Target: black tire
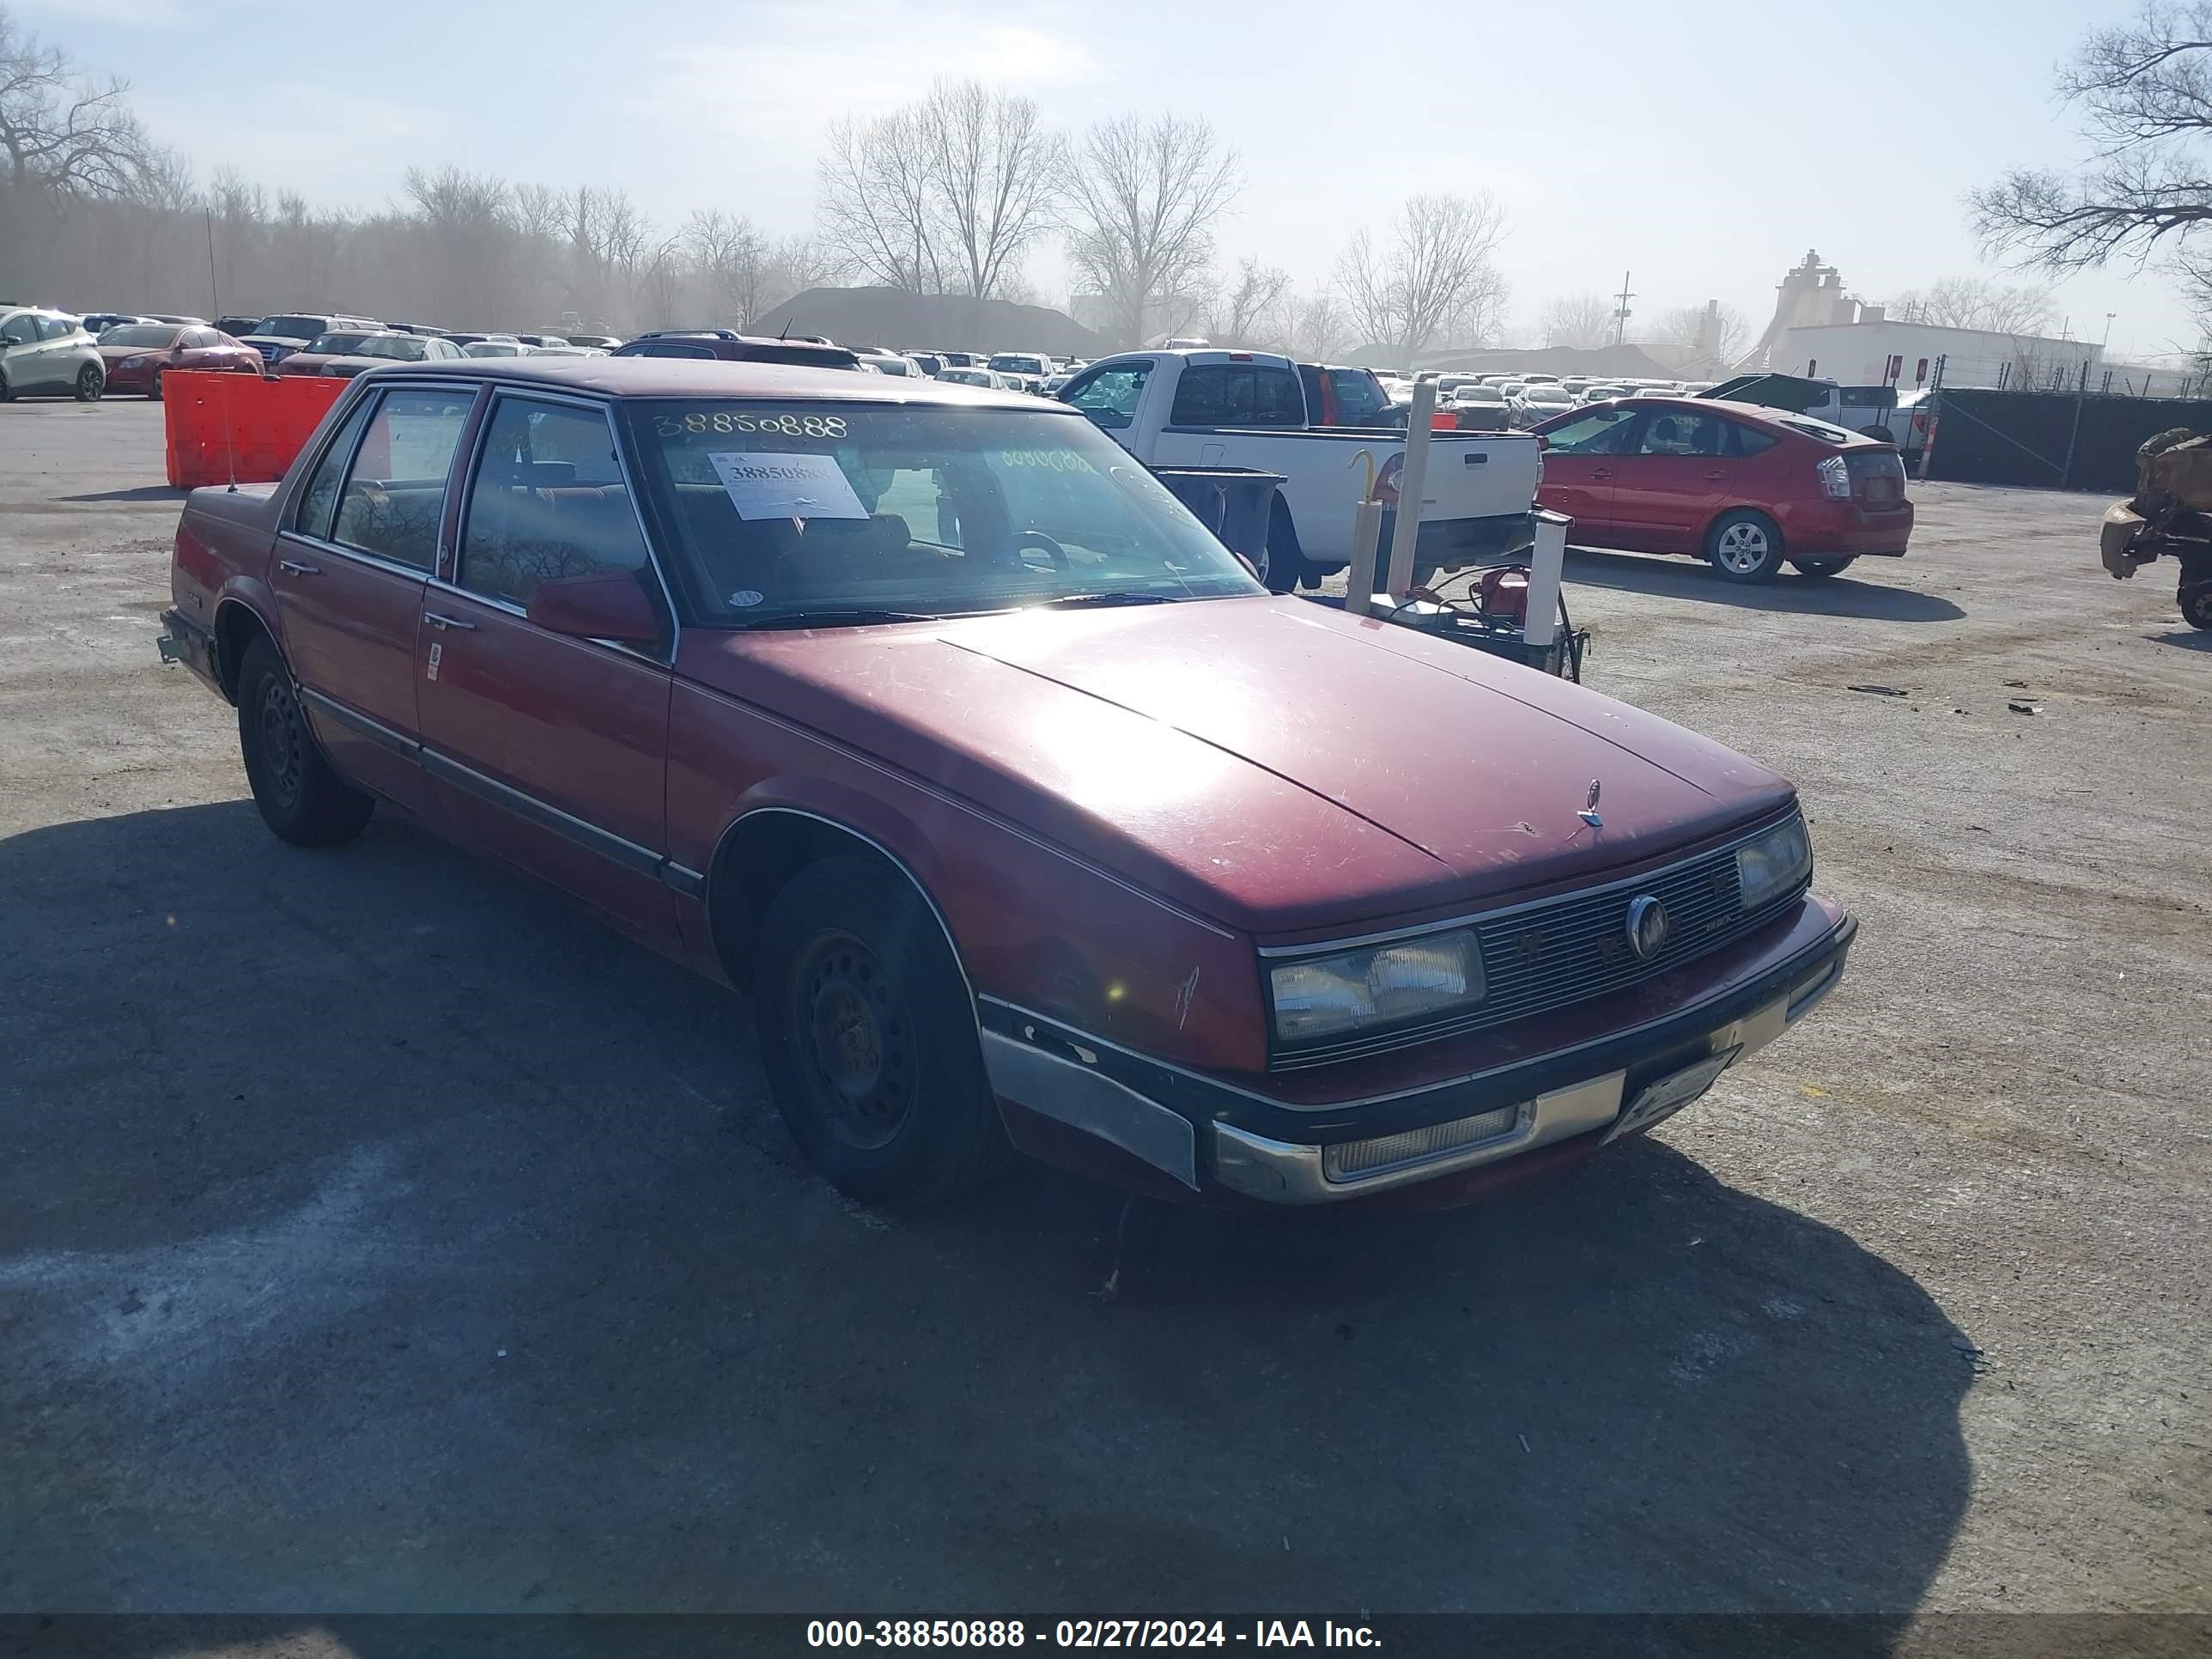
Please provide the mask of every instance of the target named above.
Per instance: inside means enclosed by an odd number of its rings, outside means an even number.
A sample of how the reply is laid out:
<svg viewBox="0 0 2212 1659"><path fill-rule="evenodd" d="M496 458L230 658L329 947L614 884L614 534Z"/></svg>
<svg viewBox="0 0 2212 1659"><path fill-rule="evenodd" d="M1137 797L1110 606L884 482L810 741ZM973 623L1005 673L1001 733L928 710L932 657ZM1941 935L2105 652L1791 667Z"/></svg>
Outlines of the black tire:
<svg viewBox="0 0 2212 1659"><path fill-rule="evenodd" d="M778 892L762 922L753 981L762 1057L780 1113L809 1163L839 1191L869 1205L909 1209L942 1202L977 1190L1002 1168L1011 1151L983 1069L974 1013L957 963L933 913L898 873L860 857L834 856L805 867Z"/></svg>
<svg viewBox="0 0 2212 1659"><path fill-rule="evenodd" d="M237 701L241 753L255 802L270 830L283 840L304 847L326 847L351 841L366 827L374 810L374 798L354 789L340 780L316 744L290 675L273 646L263 636L248 646L240 671Z"/></svg>
<svg viewBox="0 0 2212 1659"><path fill-rule="evenodd" d="M1839 574L1854 563L1856 556L1845 556L1837 557L1818 558L1793 558L1790 562L1802 575L1815 578L1829 578Z"/></svg>
<svg viewBox="0 0 2212 1659"><path fill-rule="evenodd" d="M161 401L163 398L162 381L162 372L157 369L152 374L146 396L149 401Z"/></svg>
<svg viewBox="0 0 2212 1659"><path fill-rule="evenodd" d="M2184 619L2193 627L2203 630L2212 631L2212 577L2202 580L2183 581L2178 587L2177 599Z"/></svg>
<svg viewBox="0 0 2212 1659"><path fill-rule="evenodd" d="M0 404L5 404L14 401L14 392L4 374L0 374Z"/></svg>
<svg viewBox="0 0 2212 1659"><path fill-rule="evenodd" d="M88 363L81 368L75 382L75 396L78 401L88 403L99 400L104 392L105 374L97 366Z"/></svg>
<svg viewBox="0 0 2212 1659"><path fill-rule="evenodd" d="M1784 542L1778 526L1765 514L1752 509L1737 509L1721 514L1709 529L1705 544L1705 556L1724 579L1741 583L1762 583L1773 580L1784 562Z"/></svg>
<svg viewBox="0 0 2212 1659"><path fill-rule="evenodd" d="M1289 511L1279 498L1272 504L1267 544L1267 561L1261 578L1272 593L1289 593L1306 578L1306 565Z"/></svg>

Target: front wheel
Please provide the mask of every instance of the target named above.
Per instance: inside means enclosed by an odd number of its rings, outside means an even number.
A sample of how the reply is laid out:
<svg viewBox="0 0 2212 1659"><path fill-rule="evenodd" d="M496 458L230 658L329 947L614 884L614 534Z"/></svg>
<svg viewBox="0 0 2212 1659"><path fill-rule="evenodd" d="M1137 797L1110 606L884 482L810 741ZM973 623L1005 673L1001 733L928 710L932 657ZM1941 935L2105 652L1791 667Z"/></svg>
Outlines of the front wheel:
<svg viewBox="0 0 2212 1659"><path fill-rule="evenodd" d="M156 370L152 374L146 396L149 401L161 401L163 398L162 378L161 371Z"/></svg>
<svg viewBox="0 0 2212 1659"><path fill-rule="evenodd" d="M2203 630L2212 631L2212 578L2183 581L2178 589L2177 599L2184 619L2193 627Z"/></svg>
<svg viewBox="0 0 2212 1659"><path fill-rule="evenodd" d="M88 363L81 368L75 382L75 396L78 401L88 403L99 400L104 390L104 373L98 366Z"/></svg>
<svg viewBox="0 0 2212 1659"><path fill-rule="evenodd" d="M1804 576L1817 578L1828 578L1839 574L1855 562L1856 555L1839 557L1791 559L1790 563Z"/></svg>
<svg viewBox="0 0 2212 1659"><path fill-rule="evenodd" d="M320 847L343 843L358 836L374 814L374 799L346 785L329 765L309 729L295 685L274 647L263 637L248 647L240 672L237 700L241 752L252 794L266 824L278 837L299 846Z"/></svg>
<svg viewBox="0 0 2212 1659"><path fill-rule="evenodd" d="M761 1054L780 1113L808 1162L838 1190L871 1205L916 1208L976 1190L1000 1170L1009 1148L981 1062L974 1012L957 961L933 913L896 872L860 857L833 856L805 868L779 891L762 922L754 978Z"/></svg>
<svg viewBox="0 0 2212 1659"><path fill-rule="evenodd" d="M1705 543L1706 556L1723 577L1742 584L1772 580L1784 562L1783 541L1778 525L1764 513L1745 509L1723 514L1711 527Z"/></svg>

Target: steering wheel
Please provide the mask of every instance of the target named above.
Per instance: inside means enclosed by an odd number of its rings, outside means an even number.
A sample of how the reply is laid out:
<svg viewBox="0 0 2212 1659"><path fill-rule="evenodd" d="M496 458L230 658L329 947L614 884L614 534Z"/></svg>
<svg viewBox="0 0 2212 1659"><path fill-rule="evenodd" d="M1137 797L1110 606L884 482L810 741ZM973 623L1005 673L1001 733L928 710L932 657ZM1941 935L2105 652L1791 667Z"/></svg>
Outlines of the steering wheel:
<svg viewBox="0 0 2212 1659"><path fill-rule="evenodd" d="M1064 573L1070 569L1070 562L1061 544L1046 532L1030 526L1016 532L1013 539L1017 550L1025 544L1035 544L1045 552L1055 570Z"/></svg>

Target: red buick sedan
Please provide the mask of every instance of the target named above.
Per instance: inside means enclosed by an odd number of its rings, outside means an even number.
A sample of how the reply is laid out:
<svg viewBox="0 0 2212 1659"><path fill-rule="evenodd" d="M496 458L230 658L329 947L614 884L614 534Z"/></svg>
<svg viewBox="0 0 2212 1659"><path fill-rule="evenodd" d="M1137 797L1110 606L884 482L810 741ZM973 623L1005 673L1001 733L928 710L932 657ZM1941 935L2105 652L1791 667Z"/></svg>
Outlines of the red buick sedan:
<svg viewBox="0 0 2212 1659"><path fill-rule="evenodd" d="M1540 504L1573 517L1575 540L1599 547L1703 556L1725 578L1747 583L1771 580L1785 562L1808 576L1833 576L1861 556L1904 556L1915 518L1896 447L1797 415L1749 404L1691 398L1636 398L1589 405L1533 427L1545 441Z"/></svg>
<svg viewBox="0 0 2212 1659"><path fill-rule="evenodd" d="M107 393L139 392L155 401L161 397L161 376L169 370L263 372L264 364L258 352L232 337L210 326L139 323L113 327L100 336L96 345L106 366Z"/></svg>
<svg viewBox="0 0 2212 1659"><path fill-rule="evenodd" d="M1806 1015L1838 982L1855 923L1810 890L1812 851L1791 786L1728 749L1589 690L1417 632L1269 592L1145 470L1071 407L931 381L774 365L610 357L387 367L352 383L281 483L195 491L178 526L163 649L235 705L246 780L271 831L302 846L346 842L385 805L564 888L629 934L750 994L770 1091L798 1145L828 1180L866 1202L916 1204L972 1189L1018 1150L1165 1194L1279 1203L1458 1199L1492 1178L1573 1161L1665 1118Z"/></svg>

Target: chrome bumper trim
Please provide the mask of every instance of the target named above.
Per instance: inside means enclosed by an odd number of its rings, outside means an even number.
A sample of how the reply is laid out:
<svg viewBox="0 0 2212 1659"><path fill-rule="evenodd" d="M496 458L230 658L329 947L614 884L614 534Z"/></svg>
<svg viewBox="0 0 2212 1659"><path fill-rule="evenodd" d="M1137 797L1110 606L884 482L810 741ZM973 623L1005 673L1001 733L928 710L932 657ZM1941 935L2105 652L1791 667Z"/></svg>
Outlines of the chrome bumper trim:
<svg viewBox="0 0 2212 1659"><path fill-rule="evenodd" d="M1603 1127L1620 1114L1626 1073L1614 1072L1537 1097L1524 1104L1514 1127L1500 1136L1433 1158L1401 1164L1345 1181L1330 1180L1324 1167L1322 1147L1278 1141L1219 1123L1214 1125L1214 1174L1222 1185L1266 1201L1292 1205L1325 1204L1414 1183L1498 1160Z"/></svg>
<svg viewBox="0 0 2212 1659"><path fill-rule="evenodd" d="M983 1057L991 1086L995 1095L1098 1138L1161 1170L1193 1191L1199 1189L1194 1128L1188 1119L1078 1060L992 1030L981 1032Z"/></svg>

